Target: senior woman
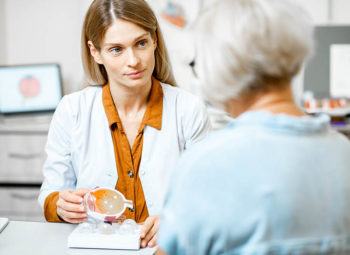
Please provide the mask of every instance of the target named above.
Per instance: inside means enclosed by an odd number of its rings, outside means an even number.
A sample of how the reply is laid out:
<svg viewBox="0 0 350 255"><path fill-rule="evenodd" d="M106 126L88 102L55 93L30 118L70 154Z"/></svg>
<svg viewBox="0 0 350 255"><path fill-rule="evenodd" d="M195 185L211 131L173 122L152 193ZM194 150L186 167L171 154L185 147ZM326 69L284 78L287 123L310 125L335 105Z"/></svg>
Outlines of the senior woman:
<svg viewBox="0 0 350 255"><path fill-rule="evenodd" d="M199 77L207 82L204 93L214 102L222 103L230 114L237 118L228 128L214 133L183 156L178 165L175 178L166 199L159 239L160 248L169 254L350 254L350 156L350 144L347 139L330 128L328 116L309 117L305 115L292 100L291 81L313 48L313 31L311 23L305 12L293 4L282 0L220 0L204 13L199 23L197 70Z"/></svg>

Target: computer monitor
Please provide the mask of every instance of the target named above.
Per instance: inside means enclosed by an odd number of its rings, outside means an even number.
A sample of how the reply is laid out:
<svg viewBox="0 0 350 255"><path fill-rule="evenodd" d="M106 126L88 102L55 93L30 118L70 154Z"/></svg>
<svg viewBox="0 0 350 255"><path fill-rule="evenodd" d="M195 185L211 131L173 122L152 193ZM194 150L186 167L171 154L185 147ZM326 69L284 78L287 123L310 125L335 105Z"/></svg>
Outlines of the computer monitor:
<svg viewBox="0 0 350 255"><path fill-rule="evenodd" d="M346 82L350 79L348 77L344 77L345 84L341 91L336 91L331 87L332 83L335 79L339 80L343 77L332 77L333 76L346 74L346 69L349 69L349 65L350 61L349 56L350 34L350 26L316 26L315 31L316 47L314 55L306 65L304 76L304 91L312 91L316 98L341 97L349 97L350 93L350 83ZM336 65L332 62L332 48L334 51L334 46L336 50L341 50L338 54L343 54L343 60ZM337 72L332 74L332 67L340 68ZM347 50L342 50L344 48Z"/></svg>
<svg viewBox="0 0 350 255"><path fill-rule="evenodd" d="M34 64L32 65L0 66L0 113L5 114L29 113L46 112L54 111L62 96L62 82L60 68L59 64Z"/></svg>

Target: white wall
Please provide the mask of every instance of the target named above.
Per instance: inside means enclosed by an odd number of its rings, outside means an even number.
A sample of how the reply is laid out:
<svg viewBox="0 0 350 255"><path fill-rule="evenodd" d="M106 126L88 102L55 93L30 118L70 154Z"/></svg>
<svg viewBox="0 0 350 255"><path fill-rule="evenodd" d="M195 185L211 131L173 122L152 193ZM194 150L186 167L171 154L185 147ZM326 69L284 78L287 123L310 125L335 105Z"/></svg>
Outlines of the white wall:
<svg viewBox="0 0 350 255"><path fill-rule="evenodd" d="M302 0L293 0L308 11L316 24L319 25L350 25L350 0L306 0L308 1Z"/></svg>
<svg viewBox="0 0 350 255"><path fill-rule="evenodd" d="M343 24L349 25L350 23L350 1L348 0L333 0L332 5L331 16L333 25L334 24L344 25Z"/></svg>
<svg viewBox="0 0 350 255"><path fill-rule="evenodd" d="M29 0L0 0L0 64L17 64L49 62L57 62L61 64L66 94L79 89L83 83L83 73L80 56L80 36L83 17L92 0ZM176 28L168 25L160 20L170 53L176 75L180 85L191 86L192 82L185 84L190 78L190 70L186 67L182 69L182 65L186 65L190 61L194 54L187 35ZM306 9L311 15L316 24L350 24L350 0L294 0ZM175 0L187 7L186 15L196 11L197 7L195 3L202 0L192 0L188 1ZM158 15L167 0L147 0L157 11ZM216 0L203 0L208 2ZM328 10L330 5L332 9Z"/></svg>
<svg viewBox="0 0 350 255"><path fill-rule="evenodd" d="M4 5L4 0L0 0L0 65L5 65L6 63L6 41L4 40L5 36L5 15L6 15Z"/></svg>
<svg viewBox="0 0 350 255"><path fill-rule="evenodd" d="M329 0L293 0L301 6L307 11L308 11L312 18L316 25L317 24L325 24L329 23L328 14L328 4Z"/></svg>
<svg viewBox="0 0 350 255"><path fill-rule="evenodd" d="M83 73L80 58L80 36L83 14L85 13L86 5L85 0L62 0L58 1L54 0L2 0L6 14L5 19L5 26L6 32L5 36L7 64L22 64L58 62L62 68L64 87L66 93L76 90L81 86L83 79Z"/></svg>

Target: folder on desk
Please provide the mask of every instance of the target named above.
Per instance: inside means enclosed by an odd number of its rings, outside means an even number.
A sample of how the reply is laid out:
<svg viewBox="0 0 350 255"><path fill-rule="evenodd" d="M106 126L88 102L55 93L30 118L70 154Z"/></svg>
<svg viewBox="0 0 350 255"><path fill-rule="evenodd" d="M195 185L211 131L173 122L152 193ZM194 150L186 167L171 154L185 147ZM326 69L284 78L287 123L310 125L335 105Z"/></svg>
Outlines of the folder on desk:
<svg viewBox="0 0 350 255"><path fill-rule="evenodd" d="M7 218L0 218L0 233L4 230L9 222L9 219Z"/></svg>
<svg viewBox="0 0 350 255"><path fill-rule="evenodd" d="M68 237L68 248L83 248L106 249L131 250L140 250L140 235L134 233L122 234L118 233L108 234L102 234L95 231L81 232L82 226L78 225Z"/></svg>

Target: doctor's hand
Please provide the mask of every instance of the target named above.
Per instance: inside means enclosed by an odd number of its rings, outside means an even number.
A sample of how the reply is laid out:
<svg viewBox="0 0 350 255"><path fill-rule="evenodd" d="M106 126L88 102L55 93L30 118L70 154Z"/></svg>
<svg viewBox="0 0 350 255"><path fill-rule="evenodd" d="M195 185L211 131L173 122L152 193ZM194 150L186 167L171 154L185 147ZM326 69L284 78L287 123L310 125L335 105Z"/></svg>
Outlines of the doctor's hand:
<svg viewBox="0 0 350 255"><path fill-rule="evenodd" d="M56 204L57 206L57 215L63 220L70 223L80 223L86 221L87 217L86 211L83 205L83 198L85 194L90 191L87 189L78 189L73 191L71 190L66 190L59 192L59 198Z"/></svg>
<svg viewBox="0 0 350 255"><path fill-rule="evenodd" d="M142 224L141 229L141 247L143 248L149 246L147 247L152 247L156 246L157 242L157 236L159 228L159 216L151 216L146 219L146 221Z"/></svg>

